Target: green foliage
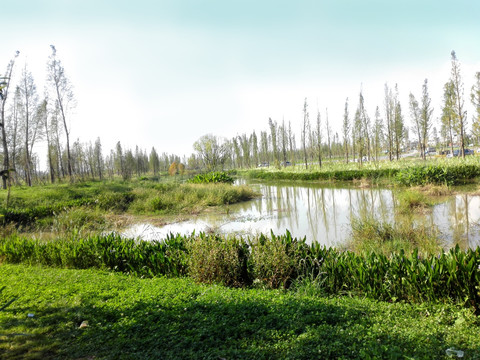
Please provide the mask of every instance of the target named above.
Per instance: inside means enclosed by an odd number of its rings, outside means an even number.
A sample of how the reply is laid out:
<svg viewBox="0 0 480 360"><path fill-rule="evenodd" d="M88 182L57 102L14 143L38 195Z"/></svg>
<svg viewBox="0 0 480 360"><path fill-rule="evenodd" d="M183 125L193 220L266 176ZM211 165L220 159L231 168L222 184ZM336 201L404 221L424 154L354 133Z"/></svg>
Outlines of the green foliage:
<svg viewBox="0 0 480 360"><path fill-rule="evenodd" d="M190 183L198 184L213 183L225 183L232 184L235 180L225 172L207 172L209 173L199 174L187 181Z"/></svg>
<svg viewBox="0 0 480 360"><path fill-rule="evenodd" d="M449 165L444 164L440 165L431 165L410 167L402 169L396 174L396 180L401 184L410 186L415 185L438 184L444 184L448 186L461 184L480 176L480 166L477 164L459 164Z"/></svg>
<svg viewBox="0 0 480 360"><path fill-rule="evenodd" d="M135 213L152 213L168 214L197 212L206 207L231 204L252 199L259 195L246 185L238 186L234 186L218 183L220 184L190 184L172 185L162 184L151 188L135 189L135 200L129 209Z"/></svg>
<svg viewBox="0 0 480 360"><path fill-rule="evenodd" d="M393 169L387 168L383 169L363 168L358 169L333 170L317 171L306 171L302 172L282 171L252 170L245 171L245 175L250 178L269 180L293 180L316 181L348 181L364 179L374 180L382 178L391 178L396 175L399 169Z"/></svg>
<svg viewBox="0 0 480 360"><path fill-rule="evenodd" d="M187 248L189 252L189 275L195 280L199 282L210 283L220 283L224 285L238 287L244 286L250 283L248 268L248 262L249 248L247 244L241 240L234 237L222 238L216 235L209 235L201 234L188 242Z"/></svg>
<svg viewBox="0 0 480 360"><path fill-rule="evenodd" d="M95 200L96 206L103 210L109 211L122 212L127 211L130 205L135 199L135 195L132 193L123 193L111 192L107 192L99 195Z"/></svg>
<svg viewBox="0 0 480 360"><path fill-rule="evenodd" d="M380 221L373 218L354 218L352 221L352 232L350 242L345 246L357 253L366 253L375 252L387 255L403 250L409 253L417 249L423 254L427 255L434 253L438 253L442 251L438 238L438 232L430 226L421 225L413 226L409 224L406 226L400 222L395 224Z"/></svg>
<svg viewBox="0 0 480 360"><path fill-rule="evenodd" d="M405 213L410 213L417 210L426 209L433 205L432 201L430 200L424 192L409 190L400 192L397 196L397 199L399 203L400 212Z"/></svg>
<svg viewBox="0 0 480 360"><path fill-rule="evenodd" d="M161 242L147 242L130 239L124 239L115 234L78 238L74 237L56 240L44 241L16 236L12 236L7 239L0 240L0 258L7 262L18 263L40 264L50 266L84 269L88 268L109 269L139 276L156 276L160 275L179 276L186 274L187 263L185 239L179 236L171 236Z"/></svg>
<svg viewBox="0 0 480 360"><path fill-rule="evenodd" d="M417 249L407 253L402 249L389 255L372 252L355 253L322 247L315 243L309 245L304 241L293 238L288 234L281 236L272 235L268 237L262 235L254 239L226 239L216 236L171 236L162 242L149 242L123 239L116 235L93 236L82 239L74 238L51 241L43 241L12 236L0 240L0 259L6 262L15 263L41 264L51 266L78 268L103 268L143 276L170 276L189 275L201 282L217 282L232 286L248 286L252 279L270 288L288 288L297 280L310 279L319 292L330 294L352 293L381 300L418 302L427 301L452 301L459 302L480 311L480 249L463 251L458 246L445 253L422 255ZM384 228L380 237L393 238L392 229Z"/></svg>
<svg viewBox="0 0 480 360"><path fill-rule="evenodd" d="M254 280L270 288L288 288L293 280L298 276L298 266L302 257L306 252L306 246L305 239L299 240L292 237L288 230L285 236L275 236L272 232L271 237L261 235L251 242L251 255L252 269Z"/></svg>
<svg viewBox="0 0 480 360"><path fill-rule="evenodd" d="M240 174L250 178L269 180L293 180L316 181L348 181L364 179L374 181L383 179L398 183L402 185L411 186L431 184L447 185L448 186L462 184L471 181L476 178L480 177L480 164L478 159L473 156L465 160L461 159L433 160L428 162L409 162L403 161L397 162L367 163L361 167L354 163L350 164L330 164L316 170L313 167L308 170L292 167L288 169L278 170L266 169L258 169L239 171Z"/></svg>
<svg viewBox="0 0 480 360"><path fill-rule="evenodd" d="M4 359L103 359L260 359L448 359L445 350L453 347L465 351L465 358L476 359L480 357L480 323L471 310L448 304L430 304L412 305L401 303L389 303L354 297L314 297L293 292L252 289L232 289L215 285L208 286L196 284L188 278L169 279L162 277L148 279L94 270L65 270L4 264L0 269L0 278L5 287L5 298L18 296L19 300L0 314L1 333L0 353ZM27 310L34 317L27 317Z"/></svg>
<svg viewBox="0 0 480 360"><path fill-rule="evenodd" d="M97 224L97 230L103 230L105 212L142 214L149 213L173 214L198 212L207 207L234 203L251 199L259 195L246 186L233 186L221 183L215 184L192 184L160 183L154 181L143 180L136 182L93 182L77 183L67 186L62 184L24 188L19 186L12 190L12 196L11 207L0 207L0 221L4 224L11 224L28 229L35 228L42 230L49 228L54 224L65 223L64 220L69 217L73 220L76 214L80 222L75 225L93 230ZM228 180L228 175L216 175L212 178ZM80 216L94 213L97 218ZM5 194L0 192L0 202ZM88 224L84 223L93 220Z"/></svg>

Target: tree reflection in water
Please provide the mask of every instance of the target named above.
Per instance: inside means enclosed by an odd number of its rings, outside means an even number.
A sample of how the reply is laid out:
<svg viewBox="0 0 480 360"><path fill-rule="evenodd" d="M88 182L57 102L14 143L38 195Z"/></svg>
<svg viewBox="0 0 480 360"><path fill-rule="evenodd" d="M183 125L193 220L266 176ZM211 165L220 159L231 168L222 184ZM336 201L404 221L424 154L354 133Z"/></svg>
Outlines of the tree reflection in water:
<svg viewBox="0 0 480 360"><path fill-rule="evenodd" d="M227 234L234 233L244 235L251 235L259 232L269 234L271 230L276 234L283 234L288 230L297 238L306 237L308 242L316 242L328 246L341 246L347 242L351 234L351 220L355 218L364 219L373 218L383 223L395 223L404 226L424 226L437 229L446 248L459 244L463 248L480 246L480 197L465 194L447 197L445 201L422 213L402 213L397 210L396 193L390 189L338 187L328 186L311 183L256 183L249 184L262 193L262 197L243 203L228 205L228 211L221 214L205 214L183 223L178 223L155 229L157 236L163 236L171 231L178 232L184 227L187 233L198 224L219 233Z"/></svg>

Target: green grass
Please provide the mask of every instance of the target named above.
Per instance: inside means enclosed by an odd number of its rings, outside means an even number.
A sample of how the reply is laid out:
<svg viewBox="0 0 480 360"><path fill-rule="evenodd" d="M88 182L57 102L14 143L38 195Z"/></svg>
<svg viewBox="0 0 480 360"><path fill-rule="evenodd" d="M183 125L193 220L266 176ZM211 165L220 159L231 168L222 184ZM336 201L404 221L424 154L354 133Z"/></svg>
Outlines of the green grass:
<svg viewBox="0 0 480 360"><path fill-rule="evenodd" d="M255 289L245 290L227 288L215 285L199 285L188 279L169 279L163 278L145 279L95 270L69 270L4 264L0 269L0 285L7 287L0 295L0 301L11 296L18 296L17 300L0 313L0 358L6 359L227 359L447 359L446 350L452 348L464 350L466 359L480 359L480 321L470 310L447 304L431 305L392 304L357 298L308 296L301 293ZM85 321L89 326L80 328Z"/></svg>
<svg viewBox="0 0 480 360"><path fill-rule="evenodd" d="M16 187L12 188L9 207L0 207L1 222L5 224L12 224L26 230L61 231L66 228L73 228L88 230L104 230L108 228L104 215L109 214L121 214L125 213L133 215L146 214L165 215L198 213L209 207L235 203L248 200L259 195L247 186L235 186L228 184L182 184L170 182L159 183L152 181L122 182L117 181L111 182L90 181L85 183L47 185L30 187ZM5 204L6 192L0 192L0 203Z"/></svg>
<svg viewBox="0 0 480 360"><path fill-rule="evenodd" d="M372 252L381 253L386 256L388 256L393 253L398 253L403 250L407 253L411 253L417 248L422 256L427 256L430 254L438 254L442 252L442 245L439 240L439 234L432 226L423 225L413 226L409 220L405 224L401 222L393 224L382 222L373 218L354 218L352 221L352 234L350 239L344 247L348 249L361 254L367 254ZM400 211L406 211L412 207L419 208L424 206L423 201L419 204L412 199L408 198L412 201L400 206Z"/></svg>

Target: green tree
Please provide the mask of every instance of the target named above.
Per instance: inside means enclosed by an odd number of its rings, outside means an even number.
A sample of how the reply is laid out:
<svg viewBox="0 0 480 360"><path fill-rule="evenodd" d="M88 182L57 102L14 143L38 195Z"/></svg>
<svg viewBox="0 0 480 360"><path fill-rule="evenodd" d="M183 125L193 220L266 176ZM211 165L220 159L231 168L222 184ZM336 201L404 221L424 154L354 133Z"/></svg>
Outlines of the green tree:
<svg viewBox="0 0 480 360"><path fill-rule="evenodd" d="M104 179L103 178L103 174L104 162L102 154L102 147L101 142L99 137L97 137L94 147L94 161L96 169L97 172L100 180Z"/></svg>
<svg viewBox="0 0 480 360"><path fill-rule="evenodd" d="M73 175L72 162L70 147L70 130L67 124L67 114L75 105L75 100L73 92L73 88L65 73L65 70L60 60L57 59L56 50L55 46L51 45L52 53L49 57L49 61L47 65L48 71L48 75L47 79L54 94L55 101L58 108L65 132L66 140L67 162L67 169L71 181L73 180L72 175Z"/></svg>
<svg viewBox="0 0 480 360"><path fill-rule="evenodd" d="M282 125L280 126L279 131L281 146L282 158L283 166L286 166L287 160L288 139L288 133L286 128L284 118L282 121Z"/></svg>
<svg viewBox="0 0 480 360"><path fill-rule="evenodd" d="M391 90L388 86L388 84L385 84L385 117L386 131L387 145L389 156L389 160L392 161L393 159L395 133L394 129L395 129L394 123L395 113L395 109L394 98Z"/></svg>
<svg viewBox="0 0 480 360"><path fill-rule="evenodd" d="M270 117L268 122L269 124L271 141L272 145L272 149L274 161L278 167L279 161L278 153L277 136L277 122L272 120Z"/></svg>
<svg viewBox="0 0 480 360"><path fill-rule="evenodd" d="M454 97L455 97L452 80L444 84L443 104L441 120L442 124L442 129L441 131L444 137L448 138L449 144L451 148L451 152L453 153L453 135L455 119L455 112L454 108L455 106L455 102Z"/></svg>
<svg viewBox="0 0 480 360"><path fill-rule="evenodd" d="M307 108L308 108L307 99L308 98L305 98L303 110L303 120L302 137L302 141L304 156L305 167L307 170L308 166L308 158L306 142L307 140L307 131L309 127L309 114Z"/></svg>
<svg viewBox="0 0 480 360"><path fill-rule="evenodd" d="M317 153L319 166L321 169L322 163L322 156L321 152L322 140L321 118L320 112L317 108L317 116L316 131L316 135Z"/></svg>
<svg viewBox="0 0 480 360"><path fill-rule="evenodd" d="M415 97L411 92L409 95L409 97L410 115L413 121L414 127L414 129L417 135L419 152L421 153L422 158L425 158L425 153L423 147L422 135L421 126L421 113L418 102Z"/></svg>
<svg viewBox="0 0 480 360"><path fill-rule="evenodd" d="M467 118L466 116L467 114L464 109L463 88L463 82L461 77L460 68L460 64L456 56L455 51L452 51L451 54L451 75L450 79L452 84L453 96L454 94L453 101L454 104L453 109L455 115L454 122L455 130L459 136L460 148L461 155L464 159L465 155L465 134Z"/></svg>
<svg viewBox="0 0 480 360"><path fill-rule="evenodd" d="M193 144L194 149L202 160L203 164L207 171L211 171L219 169L223 169L225 162L228 158L229 154L227 145L225 141L211 134L208 134L203 136Z"/></svg>
<svg viewBox="0 0 480 360"><path fill-rule="evenodd" d="M349 139L351 128L350 120L349 118L348 101L348 97L345 102L344 114L343 121L343 129L342 127L343 136L344 154L345 152L346 163L350 162L349 161L349 149L348 151L349 143Z"/></svg>
<svg viewBox="0 0 480 360"><path fill-rule="evenodd" d="M28 186L32 186L32 156L33 146L38 137L43 131L43 127L41 123L42 117L39 112L39 100L34 79L26 64L23 68L19 86L18 87L20 93L21 105L21 127L23 130L23 137L24 147L23 152L25 156L24 159L24 166L25 180Z"/></svg>
<svg viewBox="0 0 480 360"><path fill-rule="evenodd" d="M476 140L477 145L480 140L480 72L476 72L475 77L475 82L471 90L471 101L475 109L475 111L472 120L472 133Z"/></svg>
<svg viewBox="0 0 480 360"><path fill-rule="evenodd" d="M398 87L396 84L395 89L394 103L393 124L394 137L395 151L396 159L399 160L401 150L401 146L405 136L405 132L404 121L402 113L401 105L398 99Z"/></svg>
<svg viewBox="0 0 480 360"><path fill-rule="evenodd" d="M330 126L328 112L328 108L326 108L326 121L325 125L327 136L328 154L330 159L332 158L332 154L331 133L332 131Z"/></svg>
<svg viewBox="0 0 480 360"><path fill-rule="evenodd" d="M433 109L431 106L431 99L429 95L428 88L428 81L426 78L422 87L422 99L420 113L420 122L422 145L423 143L422 149L424 158L425 158L425 154L428 144L429 133L432 126L433 121L432 117Z"/></svg>
<svg viewBox="0 0 480 360"><path fill-rule="evenodd" d="M149 166L155 177L158 173L160 168L160 160L157 152L153 146L149 157Z"/></svg>
<svg viewBox="0 0 480 360"><path fill-rule="evenodd" d="M251 136L252 149L253 159L253 165L256 166L257 166L259 161L259 157L258 140L255 132L254 130Z"/></svg>
<svg viewBox="0 0 480 360"><path fill-rule="evenodd" d="M377 105L375 113L374 134L373 141L374 139L374 146L375 160L378 161L379 155L379 151L381 148L383 140L383 121L380 115L380 111L378 106Z"/></svg>

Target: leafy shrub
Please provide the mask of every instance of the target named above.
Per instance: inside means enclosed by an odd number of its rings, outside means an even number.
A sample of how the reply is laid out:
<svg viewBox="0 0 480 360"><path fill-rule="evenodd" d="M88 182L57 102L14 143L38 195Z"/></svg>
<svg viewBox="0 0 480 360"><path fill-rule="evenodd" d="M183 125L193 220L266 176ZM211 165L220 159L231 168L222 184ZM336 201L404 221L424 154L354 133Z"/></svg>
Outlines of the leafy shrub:
<svg viewBox="0 0 480 360"><path fill-rule="evenodd" d="M437 165L416 166L404 168L399 171L396 176L396 180L401 184L410 186L415 185L438 184L443 184L449 186L463 183L476 177L480 176L480 166L473 164L459 164L451 165L445 164Z"/></svg>
<svg viewBox="0 0 480 360"><path fill-rule="evenodd" d="M293 280L298 274L297 272L302 253L306 245L304 240L302 241L292 237L288 230L286 236L276 236L272 233L270 238L261 235L251 243L252 252L251 254L252 270L254 279L260 282L270 288L280 288L278 287L288 288Z"/></svg>
<svg viewBox="0 0 480 360"><path fill-rule="evenodd" d="M210 173L200 174L196 175L195 177L187 181L190 183L198 184L209 183L225 183L232 184L235 180L225 172L208 172Z"/></svg>
<svg viewBox="0 0 480 360"><path fill-rule="evenodd" d="M229 286L233 286L237 287L244 286L250 283L249 275L247 267L247 263L249 252L248 245L243 241L234 237L222 238L215 235L210 235L200 234L199 236L192 239L187 246L189 253L189 275L197 281L207 283L220 283Z"/></svg>

